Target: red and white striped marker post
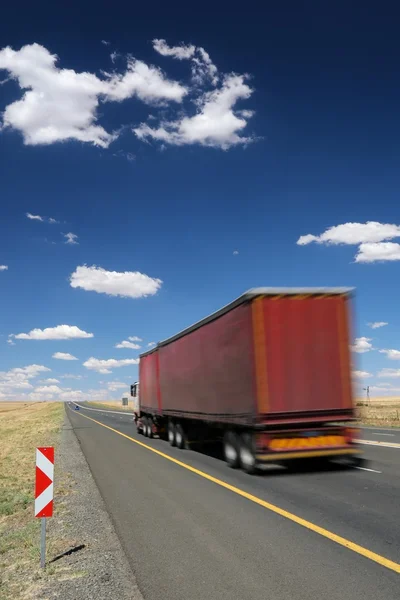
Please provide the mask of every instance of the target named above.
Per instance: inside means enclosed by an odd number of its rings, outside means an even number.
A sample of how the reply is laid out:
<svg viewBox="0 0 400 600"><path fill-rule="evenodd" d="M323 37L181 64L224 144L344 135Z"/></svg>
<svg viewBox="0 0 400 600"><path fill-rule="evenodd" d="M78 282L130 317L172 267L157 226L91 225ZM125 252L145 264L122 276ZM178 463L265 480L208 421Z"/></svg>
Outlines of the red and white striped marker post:
<svg viewBox="0 0 400 600"><path fill-rule="evenodd" d="M42 519L41 526L41 567L45 568L46 542L46 517L53 517L53 492L54 470L54 447L42 447L36 449L36 471L35 494L35 517L39 517Z"/></svg>

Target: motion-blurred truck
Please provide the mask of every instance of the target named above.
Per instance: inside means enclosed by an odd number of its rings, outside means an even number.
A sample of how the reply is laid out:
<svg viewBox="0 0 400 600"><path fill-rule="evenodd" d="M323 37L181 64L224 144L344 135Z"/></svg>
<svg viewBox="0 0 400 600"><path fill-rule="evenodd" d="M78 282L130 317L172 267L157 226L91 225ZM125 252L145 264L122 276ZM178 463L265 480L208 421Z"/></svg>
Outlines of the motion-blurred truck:
<svg viewBox="0 0 400 600"><path fill-rule="evenodd" d="M317 289L256 288L249 291L228 305L165 341L140 356L139 381L131 386L137 431L150 438L156 435L166 438L171 445L183 449L193 444L221 439L226 462L233 468L240 467L253 474L261 464L282 464L301 459L325 461L340 458L352 465L361 465L361 451L357 444L352 392L349 325L352 290L347 288Z"/></svg>

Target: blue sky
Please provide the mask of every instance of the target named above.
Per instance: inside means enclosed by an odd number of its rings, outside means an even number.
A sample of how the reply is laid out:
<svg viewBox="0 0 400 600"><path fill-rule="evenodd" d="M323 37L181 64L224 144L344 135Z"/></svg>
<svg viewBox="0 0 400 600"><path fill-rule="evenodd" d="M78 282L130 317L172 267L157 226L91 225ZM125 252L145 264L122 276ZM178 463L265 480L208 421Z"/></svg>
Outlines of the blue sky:
<svg viewBox="0 0 400 600"><path fill-rule="evenodd" d="M400 322L397 305L400 234L398 143L400 137L398 57L399 45L393 5L335 3L328 8L316 2L267 3L263 10L249 2L245 11L233 11L228 3L204 3L195 10L186 4L169 3L167 7L126 5L116 2L111 11L97 4L71 3L69 11L49 3L4 8L0 24L1 206L0 271L2 307L0 319L0 392L5 399L119 397L137 377L137 365L131 363L149 343L168 337L254 286L356 286L354 337L361 338L354 353L359 388L368 383L375 395L400 393ZM55 353L70 354L78 360L54 358ZM124 341L142 348L114 347ZM373 329L367 323L388 323Z"/></svg>

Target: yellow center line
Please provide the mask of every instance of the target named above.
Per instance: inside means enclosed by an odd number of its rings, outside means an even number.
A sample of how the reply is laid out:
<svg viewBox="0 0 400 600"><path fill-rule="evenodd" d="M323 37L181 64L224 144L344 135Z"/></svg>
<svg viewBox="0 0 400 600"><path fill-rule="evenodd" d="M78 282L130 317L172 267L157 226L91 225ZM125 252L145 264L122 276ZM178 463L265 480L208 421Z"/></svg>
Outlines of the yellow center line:
<svg viewBox="0 0 400 600"><path fill-rule="evenodd" d="M189 471L254 503L259 505L268 510L285 518L346 548L399 574L400 574L400 563L397 563L334 533L264 500L226 482L210 475L205 472L195 468L156 449L84 414L78 413L83 417L125 438L163 458Z"/></svg>

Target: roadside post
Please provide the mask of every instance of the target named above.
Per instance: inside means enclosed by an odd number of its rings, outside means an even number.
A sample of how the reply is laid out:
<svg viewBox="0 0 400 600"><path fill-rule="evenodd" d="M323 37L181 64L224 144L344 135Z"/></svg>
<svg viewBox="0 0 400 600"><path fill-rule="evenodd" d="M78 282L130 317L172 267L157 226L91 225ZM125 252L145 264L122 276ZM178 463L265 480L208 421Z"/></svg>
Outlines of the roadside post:
<svg viewBox="0 0 400 600"><path fill-rule="evenodd" d="M54 447L41 447L36 449L36 468L35 491L35 517L41 518L41 567L45 569L46 545L46 517L53 517L53 493L54 471Z"/></svg>

